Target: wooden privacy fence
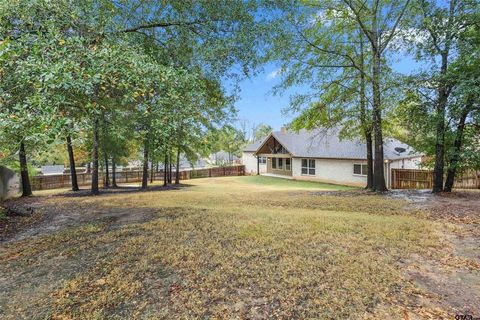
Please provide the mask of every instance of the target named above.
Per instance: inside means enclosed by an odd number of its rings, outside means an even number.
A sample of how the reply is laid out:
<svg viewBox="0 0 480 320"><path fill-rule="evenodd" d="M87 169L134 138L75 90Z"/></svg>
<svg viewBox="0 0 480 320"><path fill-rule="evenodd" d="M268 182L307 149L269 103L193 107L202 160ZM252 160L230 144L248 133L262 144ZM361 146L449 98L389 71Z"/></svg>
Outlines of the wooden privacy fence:
<svg viewBox="0 0 480 320"><path fill-rule="evenodd" d="M429 170L407 169L391 169L391 189L431 189L433 186L433 171ZM457 177L454 184L454 188L465 189L480 189L480 171L470 170Z"/></svg>
<svg viewBox="0 0 480 320"><path fill-rule="evenodd" d="M245 168L242 164L237 166L209 168L194 170L181 170L179 173L179 179L184 180L209 177L234 176L241 176L245 175ZM32 190L44 190L71 187L71 176L68 174L63 174L61 175L37 176L32 177ZM141 182L143 173L142 171L120 171L115 173L116 182L119 184ZM91 185L91 173L78 173L77 178L79 186ZM157 172L153 171L153 180L162 181L164 177L163 169ZM104 173L100 172L99 175L99 180L102 184L105 178ZM172 174L172 179L176 179L176 173L175 170ZM152 172L149 170L148 180L150 180ZM112 175L110 172L110 183L112 180Z"/></svg>

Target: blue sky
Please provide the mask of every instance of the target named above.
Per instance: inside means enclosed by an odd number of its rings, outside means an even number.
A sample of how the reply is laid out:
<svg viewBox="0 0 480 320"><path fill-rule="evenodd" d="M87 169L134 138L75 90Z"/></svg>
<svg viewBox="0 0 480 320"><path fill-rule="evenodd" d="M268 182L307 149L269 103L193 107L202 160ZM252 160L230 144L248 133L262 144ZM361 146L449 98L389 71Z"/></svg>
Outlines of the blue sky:
<svg viewBox="0 0 480 320"><path fill-rule="evenodd" d="M274 85L279 83L280 78L274 74L278 68L273 64L268 64L257 76L243 80L240 84L240 99L234 104L238 111L238 118L242 121L247 121L249 126L256 124L265 123L271 125L276 131L284 124L289 122L292 118L282 115L282 110L288 106L290 94L294 93L293 89L283 93L282 95L274 95L272 91Z"/></svg>
<svg viewBox="0 0 480 320"><path fill-rule="evenodd" d="M289 97L297 90L307 90L307 87L302 87L286 91L281 95L274 95L272 91L273 88L280 80L279 76L275 76L275 72L278 68L275 64L271 63L265 66L263 70L257 76L243 80L240 84L240 99L234 104L238 112L238 119L247 123L247 130L256 124L265 123L271 125L275 130L279 130L281 126L289 122L293 119L293 115L283 115L282 110L289 105ZM418 64L411 57L403 55L397 55L392 66L397 71L406 74L418 68Z"/></svg>

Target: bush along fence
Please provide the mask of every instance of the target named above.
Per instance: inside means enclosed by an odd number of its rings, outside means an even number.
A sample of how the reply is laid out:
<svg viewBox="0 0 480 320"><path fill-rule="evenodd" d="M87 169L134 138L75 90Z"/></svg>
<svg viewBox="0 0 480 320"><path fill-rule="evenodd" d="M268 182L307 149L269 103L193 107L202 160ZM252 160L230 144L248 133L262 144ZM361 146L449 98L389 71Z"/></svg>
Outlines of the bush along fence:
<svg viewBox="0 0 480 320"><path fill-rule="evenodd" d="M429 170L405 169L392 169L391 189L431 189L433 185L433 171ZM454 188L463 189L480 189L480 170L469 170L460 175L455 179Z"/></svg>
<svg viewBox="0 0 480 320"><path fill-rule="evenodd" d="M221 167L207 168L203 169L183 170L179 171L179 180L185 180L199 178L231 176L241 176L245 175L245 168L242 164L237 166ZM61 188L67 188L71 187L71 178L70 174L63 174L59 175L37 176L32 177L32 190L45 190ZM142 178L142 171L138 170L136 171L120 171L116 172L115 176L117 184L124 184L141 182ZM91 183L91 173L78 173L77 178L79 186L89 186ZM164 175L163 170L153 172L153 181L163 181ZM100 183L103 183L105 178L104 174L100 172L99 177ZM172 177L173 181L176 177L176 171L172 171ZM150 180L152 172L149 171L148 179ZM110 182L112 179L112 173L110 173Z"/></svg>

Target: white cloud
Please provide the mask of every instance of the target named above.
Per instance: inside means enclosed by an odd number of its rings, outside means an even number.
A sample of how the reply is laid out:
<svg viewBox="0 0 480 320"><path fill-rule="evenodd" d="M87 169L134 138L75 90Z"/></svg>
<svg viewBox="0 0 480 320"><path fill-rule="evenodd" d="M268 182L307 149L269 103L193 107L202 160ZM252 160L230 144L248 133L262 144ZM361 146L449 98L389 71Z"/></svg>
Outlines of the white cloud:
<svg viewBox="0 0 480 320"><path fill-rule="evenodd" d="M276 78L281 75L281 69L277 69L269 73L266 77L266 81L270 81Z"/></svg>

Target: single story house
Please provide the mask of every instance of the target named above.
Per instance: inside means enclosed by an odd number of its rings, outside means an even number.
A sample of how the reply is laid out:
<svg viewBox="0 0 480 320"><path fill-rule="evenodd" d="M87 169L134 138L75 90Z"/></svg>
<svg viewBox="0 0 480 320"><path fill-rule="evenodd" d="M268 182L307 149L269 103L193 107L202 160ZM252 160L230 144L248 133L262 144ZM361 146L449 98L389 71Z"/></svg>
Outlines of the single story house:
<svg viewBox="0 0 480 320"><path fill-rule="evenodd" d="M359 139L340 139L338 127L330 129L302 130L298 132L290 132L284 129L280 131L271 133L266 137L249 145L243 150L242 159L247 174L261 174L307 180L314 180L331 183L359 186L366 185L367 164L366 153L366 143ZM384 142L384 159L386 182L390 187L391 169L419 169L422 161L422 154L417 153L409 146L393 138L386 138Z"/></svg>

